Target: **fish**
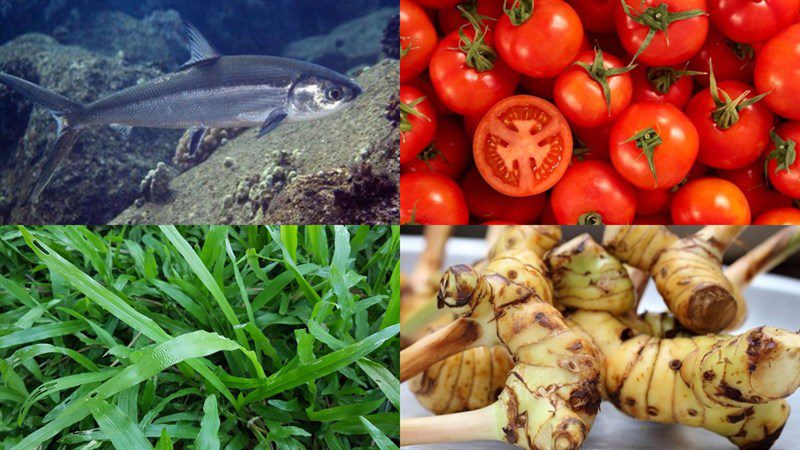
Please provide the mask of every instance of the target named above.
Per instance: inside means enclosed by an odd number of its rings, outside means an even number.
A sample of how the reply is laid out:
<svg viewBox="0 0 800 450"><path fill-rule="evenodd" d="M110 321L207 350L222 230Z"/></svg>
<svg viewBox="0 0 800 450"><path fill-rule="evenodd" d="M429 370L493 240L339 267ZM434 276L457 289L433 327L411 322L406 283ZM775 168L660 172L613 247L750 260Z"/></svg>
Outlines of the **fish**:
<svg viewBox="0 0 800 450"><path fill-rule="evenodd" d="M351 105L364 91L353 79L320 65L282 57L249 55L226 56L219 53L193 24L185 22L190 59L176 71L125 89L88 104L80 103L20 78L0 71L0 82L49 111L58 124L56 141L32 190L28 196L27 203L36 202L72 150L80 133L89 127L110 126L127 138L134 127L192 130L188 154L195 155L209 128L246 128L261 127L257 137L262 137L284 123L314 120L336 113Z"/></svg>

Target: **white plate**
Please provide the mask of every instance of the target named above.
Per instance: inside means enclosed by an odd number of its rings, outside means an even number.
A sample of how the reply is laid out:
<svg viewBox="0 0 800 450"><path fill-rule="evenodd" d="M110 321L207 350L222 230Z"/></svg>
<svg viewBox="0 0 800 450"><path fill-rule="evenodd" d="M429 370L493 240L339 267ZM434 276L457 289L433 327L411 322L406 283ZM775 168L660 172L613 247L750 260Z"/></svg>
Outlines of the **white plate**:
<svg viewBox="0 0 800 450"><path fill-rule="evenodd" d="M603 402L600 413L584 445L583 449L656 449L675 448L730 449L735 447L727 440L707 430L672 424L660 424L635 420L623 414L608 402ZM751 311L742 330L762 325L768 325L791 330L800 330L800 280L787 277L766 274L756 278L744 293ZM445 265L473 262L483 257L486 251L485 241L477 239L451 238L447 245ZM797 392L788 399L792 412L781 436L772 448L779 450L800 450L800 392ZM411 446L405 448L417 450L511 449L515 447L495 442L471 442L463 443ZM401 266L407 274L425 244L420 236L402 236L401 241ZM427 416L431 414L421 406L409 390L407 384L401 386L401 418ZM641 309L657 312L667 310L653 284L649 283L643 298Z"/></svg>

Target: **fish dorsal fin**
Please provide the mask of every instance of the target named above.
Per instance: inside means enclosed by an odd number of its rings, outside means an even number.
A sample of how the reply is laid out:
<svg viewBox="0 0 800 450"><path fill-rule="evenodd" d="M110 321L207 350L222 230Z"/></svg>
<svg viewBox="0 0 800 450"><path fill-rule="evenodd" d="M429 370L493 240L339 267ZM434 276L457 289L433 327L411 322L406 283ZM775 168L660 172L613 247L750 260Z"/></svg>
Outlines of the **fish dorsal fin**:
<svg viewBox="0 0 800 450"><path fill-rule="evenodd" d="M189 40L189 49L191 53L190 59L180 67L181 71L191 67L212 62L220 58L221 54L214 49L208 41L194 25L187 21L184 23Z"/></svg>
<svg viewBox="0 0 800 450"><path fill-rule="evenodd" d="M132 131L133 127L119 124L110 124L110 126L115 132L119 133L120 137L124 140L128 140Z"/></svg>

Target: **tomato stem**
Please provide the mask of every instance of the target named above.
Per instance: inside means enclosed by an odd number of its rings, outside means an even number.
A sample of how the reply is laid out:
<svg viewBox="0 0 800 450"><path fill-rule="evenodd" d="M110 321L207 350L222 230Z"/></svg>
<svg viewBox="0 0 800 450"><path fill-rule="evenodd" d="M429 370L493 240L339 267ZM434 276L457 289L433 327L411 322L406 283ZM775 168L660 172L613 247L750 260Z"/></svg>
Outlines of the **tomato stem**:
<svg viewBox="0 0 800 450"><path fill-rule="evenodd" d="M529 20L533 13L534 5L534 0L512 0L512 5L508 8L508 0L504 0L503 9L505 13L509 18L512 24L516 26L520 26Z"/></svg>
<svg viewBox="0 0 800 450"><path fill-rule="evenodd" d="M677 82L681 78L685 76L706 75L706 72L693 71L689 70L677 70L671 67L652 67L647 70L646 77L651 86L660 94L667 94L673 84Z"/></svg>
<svg viewBox="0 0 800 450"><path fill-rule="evenodd" d="M400 107L400 112L401 116L400 127L401 134L411 131L413 128L408 117L412 115L423 118L430 121L430 118L416 109L416 106L425 101L426 97L422 96L409 103L401 102Z"/></svg>
<svg viewBox="0 0 800 450"><path fill-rule="evenodd" d="M712 60L709 58L709 86L710 92L716 107L711 113L712 119L720 130L725 130L736 124L739 120L739 112L743 109L749 107L762 99L771 92L768 92L749 98L750 90L747 90L734 100L722 89L718 89L713 70Z"/></svg>
<svg viewBox="0 0 800 450"><path fill-rule="evenodd" d="M621 0L624 13L634 21L649 28L648 32L641 45L632 58L631 64L636 60L639 55L645 51L652 41L658 31L663 31L668 46L669 44L669 38L667 31L670 24L677 21L689 19L703 15L708 13L700 9L689 10L674 12L669 12L667 3L663 3L656 7L649 6L645 11L635 15L626 0Z"/></svg>
<svg viewBox="0 0 800 450"><path fill-rule="evenodd" d="M577 225L603 225L602 215L596 212L588 212L590 213L585 213L579 216Z"/></svg>
<svg viewBox="0 0 800 450"><path fill-rule="evenodd" d="M497 55L493 48L485 43L486 35L489 29L483 22L484 16L479 15L476 10L471 12L461 6L457 6L463 17L467 19L469 23L462 26L459 30L460 41L458 49L466 55L466 61L467 66L480 72L484 72L493 69ZM464 30L467 26L472 26L474 33L474 37L470 38Z"/></svg>
<svg viewBox="0 0 800 450"><path fill-rule="evenodd" d="M409 37L401 37L400 42L400 57L401 59L408 55L409 52L418 47L413 47L413 42L409 42L407 46L403 48L403 42L406 41L411 41L413 40Z"/></svg>
<svg viewBox="0 0 800 450"><path fill-rule="evenodd" d="M777 164L774 173L778 173L782 170L786 170L788 174L791 172L790 167L795 161L797 157L796 142L790 139L784 140L772 130L770 133L771 139L776 148L771 151L767 157L767 161L774 159Z"/></svg>
<svg viewBox="0 0 800 450"><path fill-rule="evenodd" d="M736 57L740 60L752 60L755 56L755 51L751 45L743 43L736 42L731 40L725 39L725 43Z"/></svg>
<svg viewBox="0 0 800 450"><path fill-rule="evenodd" d="M605 68L602 50L596 48L595 53L595 57L591 65L578 61L574 63L587 71L591 78L601 85L606 103L609 116L611 115L611 91L608 82L608 78L631 71L637 66L635 64L624 67L612 68Z"/></svg>
<svg viewBox="0 0 800 450"><path fill-rule="evenodd" d="M426 166L429 170L433 170L432 166L431 166L429 161L437 158L441 158L449 167L451 165L442 152L437 148L436 149L435 143L431 143L431 144L418 154L417 158L421 160Z"/></svg>
<svg viewBox="0 0 800 450"><path fill-rule="evenodd" d="M662 139L656 131L652 128L648 128L638 132L628 139L624 141L625 143L634 142L637 148L641 149L648 162L649 167L654 178L655 183L654 187L658 187L658 183L656 169L654 163L654 153L657 147L663 143Z"/></svg>

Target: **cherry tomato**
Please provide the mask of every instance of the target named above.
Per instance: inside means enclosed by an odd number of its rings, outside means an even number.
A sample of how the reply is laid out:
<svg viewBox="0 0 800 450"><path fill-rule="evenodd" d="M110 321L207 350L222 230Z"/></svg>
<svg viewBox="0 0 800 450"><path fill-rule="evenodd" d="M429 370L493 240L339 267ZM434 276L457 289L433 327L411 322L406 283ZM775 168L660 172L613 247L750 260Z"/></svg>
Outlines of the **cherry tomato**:
<svg viewBox="0 0 800 450"><path fill-rule="evenodd" d="M800 122L787 122L778 127L775 131L771 148L767 158L768 163L766 169L771 185L784 194L790 197L800 199L800 154Z"/></svg>
<svg viewBox="0 0 800 450"><path fill-rule="evenodd" d="M719 109L720 105L716 104L709 88L697 93L690 101L686 109L686 113L696 127L700 137L700 151L698 157L699 161L710 167L725 169L731 169L743 167L753 162L763 153L769 142L769 131L773 125L773 116L762 100L740 109L738 113L738 121L735 116L715 115L714 111ZM737 81L724 81L717 84L720 100L725 101L725 93L732 99L736 99L748 91L747 99L755 97L754 88Z"/></svg>
<svg viewBox="0 0 800 450"><path fill-rule="evenodd" d="M681 225L736 224L749 224L751 219L750 211L745 194L731 182L717 178L701 178L691 181L677 190L671 205L671 213L674 224Z"/></svg>
<svg viewBox="0 0 800 450"><path fill-rule="evenodd" d="M610 33L615 30L614 17L614 10L619 4L618 0L569 0L568 2L575 10L578 15L585 30L596 33Z"/></svg>
<svg viewBox="0 0 800 450"><path fill-rule="evenodd" d="M635 104L627 109L614 124L610 132L609 145L611 160L614 166L625 179L641 189L667 189L675 186L683 180L692 168L698 153L698 133L691 121L677 108L671 104L659 102L644 102Z"/></svg>
<svg viewBox="0 0 800 450"><path fill-rule="evenodd" d="M653 190L639 189L636 191L637 205L637 218L639 215L646 216L667 212L669 209L673 193L670 189Z"/></svg>
<svg viewBox="0 0 800 450"><path fill-rule="evenodd" d="M756 225L800 225L800 209L789 207L781 208L768 211L758 216L754 223Z"/></svg>
<svg viewBox="0 0 800 450"><path fill-rule="evenodd" d="M635 21L633 17L649 16L651 20L658 21L658 17L663 18L664 14L692 11L702 14L690 18L671 21L666 31L657 31L648 46L638 57L638 61L651 66L670 66L679 64L689 60L702 46L705 40L708 29L708 18L706 14L706 0L624 0L632 17L628 15L620 2L614 13L616 27L621 43L630 54L635 54L643 44L650 28Z"/></svg>
<svg viewBox="0 0 800 450"><path fill-rule="evenodd" d="M579 50L584 37L581 22L576 12L566 3L560 0L536 0L532 13L528 18L523 17L513 24L508 14L502 14L496 26L496 44L499 55L513 68L524 75L541 78L552 77L560 73L573 61Z"/></svg>
<svg viewBox="0 0 800 450"><path fill-rule="evenodd" d="M612 124L608 124L603 126L595 128L590 128L572 127L572 131L580 142L574 144L573 153L573 160L596 160L609 161L609 137Z"/></svg>
<svg viewBox="0 0 800 450"><path fill-rule="evenodd" d="M544 78L536 78L523 76L520 81L520 86L528 93L535 96L548 99L553 99L553 93L556 77Z"/></svg>
<svg viewBox="0 0 800 450"><path fill-rule="evenodd" d="M693 93L694 84L692 80L693 76L680 69L671 67L654 67L650 68L638 67L630 73L633 83L633 90L632 103L652 101L669 103L682 110L690 100Z"/></svg>
<svg viewBox="0 0 800 450"><path fill-rule="evenodd" d="M705 42L700 50L690 61L689 68L695 71L709 73L709 59L711 60L716 79L721 81L734 80L748 83L752 82L755 63L755 51L751 45L739 43L726 38L712 27L709 31ZM700 85L709 86L709 76L697 75L695 79Z"/></svg>
<svg viewBox="0 0 800 450"><path fill-rule="evenodd" d="M800 10L800 0L708 0L708 6L712 24L727 37L737 42L752 43L766 41L776 33L790 25Z"/></svg>
<svg viewBox="0 0 800 450"><path fill-rule="evenodd" d="M515 72L504 62L498 58L494 60L492 67L487 70L479 71L480 65L471 66L466 54L459 47L460 37L459 32L453 32L441 41L434 52L430 66L431 79L438 96L449 109L459 114L466 115L481 115L499 101L513 94L520 76ZM473 39L475 33L474 29L465 29L463 33ZM491 43L491 31L486 34L487 45Z"/></svg>
<svg viewBox="0 0 800 450"><path fill-rule="evenodd" d="M401 47L400 78L401 82L409 80L421 74L427 67L437 41L436 31L430 19L425 10L411 0L400 0L400 43Z"/></svg>
<svg viewBox="0 0 800 450"><path fill-rule="evenodd" d="M429 8L435 9L451 7L454 7L463 0L414 0L420 5Z"/></svg>
<svg viewBox="0 0 800 450"><path fill-rule="evenodd" d="M671 223L669 215L664 213L658 213L660 214L646 215L637 215L632 223L635 225L667 225Z"/></svg>
<svg viewBox="0 0 800 450"><path fill-rule="evenodd" d="M489 110L479 124L473 139L473 153L476 166L487 183L496 190L506 195L517 197L525 197L543 192L551 187L564 175L571 158L573 145L571 133L565 119L553 104L537 97L520 95L504 99Z"/></svg>
<svg viewBox="0 0 800 450"><path fill-rule="evenodd" d="M557 220L553 211L551 199L547 199L544 209L541 215L539 222L541 224L548 224L553 225L558 224L558 220Z"/></svg>
<svg viewBox="0 0 800 450"><path fill-rule="evenodd" d="M467 133L468 137L470 137L471 141L475 134L475 132L480 122L483 118L483 115L476 115L472 116L464 116L463 119L464 128Z"/></svg>
<svg viewBox="0 0 800 450"><path fill-rule="evenodd" d="M613 74L612 70L626 67L624 63L612 55L599 52L588 51L578 54L576 61L590 67L590 71L582 65L575 64L571 65L556 78L553 94L555 102L559 109L571 123L581 127L597 127L614 121L630 103L632 94L632 82L629 72ZM606 99L602 83L607 83L610 93L610 104Z"/></svg>
<svg viewBox="0 0 800 450"><path fill-rule="evenodd" d="M462 1L461 7L467 9L474 8L475 12L480 15L489 19L483 20L486 26L492 27L496 21L503 13L503 0L479 0L475 1ZM440 28L445 35L457 30L468 22L456 6L438 10L438 21Z"/></svg>
<svg viewBox="0 0 800 450"><path fill-rule="evenodd" d="M454 179L459 178L471 161L471 143L458 120L452 117L439 117L436 133L431 145L420 153L415 160L401 167L404 172L432 172L441 174Z"/></svg>
<svg viewBox="0 0 800 450"><path fill-rule="evenodd" d="M551 199L552 208L558 223L567 225L584 224L629 224L633 221L636 210L636 196L635 191L609 164L598 161L585 161L572 164L562 179L553 189Z"/></svg>
<svg viewBox="0 0 800 450"><path fill-rule="evenodd" d="M717 176L733 183L744 193L751 211L751 217L757 217L767 210L778 208L791 206L792 199L770 188L766 180L765 171L764 158L762 157L752 164L739 169L725 170L717 170Z"/></svg>
<svg viewBox="0 0 800 450"><path fill-rule="evenodd" d="M469 215L464 195L457 183L448 177L433 173L409 173L400 176L400 223L435 224L450 224L454 225L467 224L469 219Z"/></svg>
<svg viewBox="0 0 800 450"><path fill-rule="evenodd" d="M795 24L781 32L767 42L757 55L754 80L759 93L770 92L764 100L768 107L777 114L791 120L800 120L800 81L800 28L800 24Z"/></svg>
<svg viewBox="0 0 800 450"><path fill-rule="evenodd" d="M431 103L439 116L443 116L453 114L438 97L432 84L426 77L419 77L409 81L406 85L415 87L420 90Z"/></svg>
<svg viewBox="0 0 800 450"><path fill-rule="evenodd" d="M400 100L405 111L401 110L400 164L406 164L410 162L426 147L430 144L435 134L437 123L436 112L431 103L420 90L410 86L400 86Z"/></svg>
<svg viewBox="0 0 800 450"><path fill-rule="evenodd" d="M512 197L501 194L490 187L483 179L477 169L472 169L463 179L461 185L464 192L470 213L482 221L493 220L499 220L522 224L533 224L542 212L546 199L544 193L528 197Z"/></svg>

